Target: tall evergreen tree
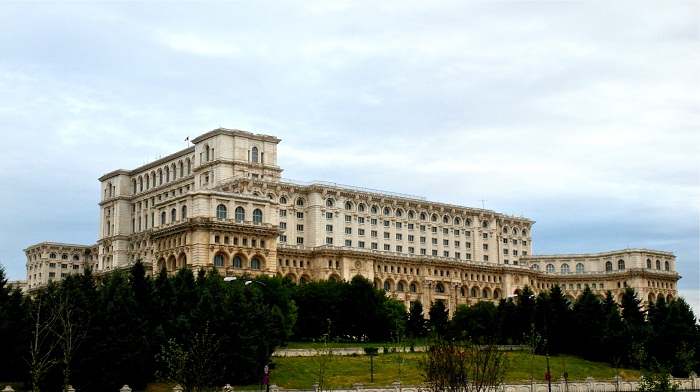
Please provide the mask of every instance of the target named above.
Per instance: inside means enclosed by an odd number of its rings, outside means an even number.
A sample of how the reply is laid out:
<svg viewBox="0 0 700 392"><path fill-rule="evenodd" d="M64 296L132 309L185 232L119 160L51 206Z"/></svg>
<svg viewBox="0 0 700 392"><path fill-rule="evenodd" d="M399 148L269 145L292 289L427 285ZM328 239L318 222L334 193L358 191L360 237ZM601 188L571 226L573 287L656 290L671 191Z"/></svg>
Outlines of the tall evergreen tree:
<svg viewBox="0 0 700 392"><path fill-rule="evenodd" d="M427 323L425 318L424 313L423 305L421 301L414 301L411 305L407 321L407 334L409 338L419 338L424 337L427 331Z"/></svg>
<svg viewBox="0 0 700 392"><path fill-rule="evenodd" d="M589 286L585 286L582 294L576 300L573 305L572 318L577 321L573 325L573 331L572 335L576 337L572 346L574 353L590 360L610 360L602 355L603 343L601 332L604 328L606 319L603 303L591 290Z"/></svg>
<svg viewBox="0 0 700 392"><path fill-rule="evenodd" d="M439 336L444 336L447 331L449 314L443 301L435 301L431 303L429 311L429 320L428 324L430 328L433 333Z"/></svg>

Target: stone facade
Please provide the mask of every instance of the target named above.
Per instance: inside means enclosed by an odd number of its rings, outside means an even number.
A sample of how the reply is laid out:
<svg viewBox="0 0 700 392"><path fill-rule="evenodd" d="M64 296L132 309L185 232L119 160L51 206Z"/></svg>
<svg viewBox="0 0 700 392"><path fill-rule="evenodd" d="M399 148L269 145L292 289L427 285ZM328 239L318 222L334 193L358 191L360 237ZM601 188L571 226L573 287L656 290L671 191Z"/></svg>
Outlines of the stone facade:
<svg viewBox="0 0 700 392"><path fill-rule="evenodd" d="M559 283L573 300L587 283L602 296L607 289L619 296L626 285L633 287L647 300L663 296L669 299L677 297L675 257L672 253L642 249L630 249L599 254L532 256L532 220L483 209L432 202L420 197L322 182L305 183L281 179L282 170L277 164L278 137L220 128L194 138L190 147L133 170L116 170L101 176L100 235L97 245L86 247L97 272L127 267L139 258L151 266L154 274L164 266L170 273L182 268L216 267L222 274L233 276L279 275L298 282L321 279L348 280L358 274L366 277L408 306L412 301L444 301L451 311L459 304L472 304L480 300L496 301L504 297L516 295L524 285L530 285L536 293ZM26 249L28 274L34 284L45 282L45 266L36 267L36 246ZM33 277L37 268L42 269L43 281Z"/></svg>

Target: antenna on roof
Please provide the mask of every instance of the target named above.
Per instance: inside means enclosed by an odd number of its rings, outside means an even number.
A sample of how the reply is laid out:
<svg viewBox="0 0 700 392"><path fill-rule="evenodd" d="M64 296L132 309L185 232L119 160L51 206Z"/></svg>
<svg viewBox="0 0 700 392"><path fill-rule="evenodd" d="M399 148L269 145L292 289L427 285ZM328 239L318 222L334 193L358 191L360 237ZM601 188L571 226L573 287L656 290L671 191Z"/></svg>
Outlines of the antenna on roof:
<svg viewBox="0 0 700 392"><path fill-rule="evenodd" d="M486 199L482 199L478 201L481 201L482 205L482 209L485 209L485 202L489 200Z"/></svg>

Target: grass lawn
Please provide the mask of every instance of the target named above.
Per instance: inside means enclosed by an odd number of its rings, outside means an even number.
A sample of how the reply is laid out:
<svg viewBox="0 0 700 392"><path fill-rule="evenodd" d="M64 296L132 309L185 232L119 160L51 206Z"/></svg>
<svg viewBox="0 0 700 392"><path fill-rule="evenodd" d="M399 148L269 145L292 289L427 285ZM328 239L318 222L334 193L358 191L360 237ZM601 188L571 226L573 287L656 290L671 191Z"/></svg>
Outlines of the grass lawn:
<svg viewBox="0 0 700 392"><path fill-rule="evenodd" d="M374 357L374 383L370 379L370 358L366 356L335 356L327 373L330 388L349 387L358 382L366 386L387 386L399 379L406 385L415 385L423 383L418 367L419 360L423 357L422 353L381 354ZM271 373L271 383L286 389L310 389L317 378L315 373L317 366L314 357L274 357L275 368ZM591 362L568 356L549 357L551 373L554 381L568 371L569 381L582 380L589 376L598 379L612 379L616 373L609 364ZM546 370L546 356L533 356L521 351L508 352L509 368L506 377L506 382L525 382L534 375L535 379L543 381ZM640 372L623 368L620 374L623 378L638 378ZM235 387L239 390L252 390L259 389L259 385Z"/></svg>

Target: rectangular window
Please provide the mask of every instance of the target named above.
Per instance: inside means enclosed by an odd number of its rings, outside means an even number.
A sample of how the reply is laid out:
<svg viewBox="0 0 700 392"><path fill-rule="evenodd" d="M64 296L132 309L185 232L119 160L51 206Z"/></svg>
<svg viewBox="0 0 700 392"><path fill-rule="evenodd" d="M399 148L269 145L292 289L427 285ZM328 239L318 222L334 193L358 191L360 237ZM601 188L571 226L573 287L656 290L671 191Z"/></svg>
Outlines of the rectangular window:
<svg viewBox="0 0 700 392"><path fill-rule="evenodd" d="M49 266L50 268L54 268L56 267L56 263L50 263Z"/></svg>
<svg viewBox="0 0 700 392"><path fill-rule="evenodd" d="M527 251L522 251L522 256L527 256Z"/></svg>
<svg viewBox="0 0 700 392"><path fill-rule="evenodd" d="M504 255L508 255L509 254L509 250L507 249L503 249L503 253Z"/></svg>
<svg viewBox="0 0 700 392"><path fill-rule="evenodd" d="M370 221L371 225L377 225L377 219L375 218L371 218Z"/></svg>
<svg viewBox="0 0 700 392"><path fill-rule="evenodd" d="M345 240L345 246L347 247L351 247L352 245L352 241L350 240Z"/></svg>
<svg viewBox="0 0 700 392"><path fill-rule="evenodd" d="M454 241L454 244L455 248L459 248L460 246L460 241Z"/></svg>
<svg viewBox="0 0 700 392"><path fill-rule="evenodd" d="M358 235L362 235L361 236L365 235L365 230L363 229L358 229Z"/></svg>
<svg viewBox="0 0 700 392"><path fill-rule="evenodd" d="M62 264L61 267L63 269L67 269L67 264Z"/></svg>
<svg viewBox="0 0 700 392"><path fill-rule="evenodd" d="M414 225L413 223L409 223L407 226L409 230L414 230Z"/></svg>
<svg viewBox="0 0 700 392"><path fill-rule="evenodd" d="M527 246L527 241L523 241L525 240L521 241L521 245L523 246Z"/></svg>
<svg viewBox="0 0 700 392"><path fill-rule="evenodd" d="M280 222L279 225L280 229L286 229L287 227L287 223L285 222Z"/></svg>
<svg viewBox="0 0 700 392"><path fill-rule="evenodd" d="M326 215L326 219L332 219L333 217L333 213L331 212L326 212L325 217Z"/></svg>
<svg viewBox="0 0 700 392"><path fill-rule="evenodd" d="M443 251L443 257L444 257L448 258L449 256L449 251Z"/></svg>
<svg viewBox="0 0 700 392"><path fill-rule="evenodd" d="M443 228L443 233L444 235L448 235L449 233L449 229L447 228Z"/></svg>
<svg viewBox="0 0 700 392"><path fill-rule="evenodd" d="M438 251L436 250L432 250L432 256L436 256L438 255Z"/></svg>
<svg viewBox="0 0 700 392"><path fill-rule="evenodd" d="M454 231L454 235L457 236L461 235L460 234L460 230L459 229L455 229Z"/></svg>
<svg viewBox="0 0 700 392"><path fill-rule="evenodd" d="M426 249L422 248L420 250L420 254L422 255L426 255Z"/></svg>
<svg viewBox="0 0 700 392"><path fill-rule="evenodd" d="M378 244L376 243L371 243L371 249L376 250L378 249Z"/></svg>
<svg viewBox="0 0 700 392"><path fill-rule="evenodd" d="M449 240L445 239L443 241L443 246L449 246Z"/></svg>
<svg viewBox="0 0 700 392"><path fill-rule="evenodd" d="M383 235L384 235L384 239L389 239L390 237L390 233L388 232L384 232Z"/></svg>
<svg viewBox="0 0 700 392"><path fill-rule="evenodd" d="M286 217L287 215L287 211L284 209L280 209L279 212L279 216L282 217Z"/></svg>
<svg viewBox="0 0 700 392"><path fill-rule="evenodd" d="M398 233L396 235L396 240L402 240L402 234Z"/></svg>
<svg viewBox="0 0 700 392"><path fill-rule="evenodd" d="M472 248L471 247L471 242L465 242L465 247L468 249Z"/></svg>
<svg viewBox="0 0 700 392"><path fill-rule="evenodd" d="M424 232L425 230L426 232L426 226L424 225L420 225L420 231Z"/></svg>
<svg viewBox="0 0 700 392"><path fill-rule="evenodd" d="M365 242L363 241L359 241L358 243L358 247L360 248L364 248L365 246Z"/></svg>
<svg viewBox="0 0 700 392"><path fill-rule="evenodd" d="M385 244L383 248L385 252L386 251L390 251L390 246L389 244Z"/></svg>
<svg viewBox="0 0 700 392"><path fill-rule="evenodd" d="M432 238L431 241L433 245L437 245L438 242L436 241L438 241L437 238Z"/></svg>
<svg viewBox="0 0 700 392"><path fill-rule="evenodd" d="M518 240L517 239L513 239L512 241L513 245L517 245L518 244Z"/></svg>
<svg viewBox="0 0 700 392"><path fill-rule="evenodd" d="M304 218L304 213L302 212L297 212L296 215L297 218L302 219Z"/></svg>
<svg viewBox="0 0 700 392"><path fill-rule="evenodd" d="M414 247L409 247L408 249L408 253L410 254L414 254L415 252L415 251Z"/></svg>
<svg viewBox="0 0 700 392"><path fill-rule="evenodd" d="M465 236L467 237L471 237L471 231L465 231Z"/></svg>
<svg viewBox="0 0 700 392"><path fill-rule="evenodd" d="M503 238L502 240L504 244L508 244L509 243L509 239L507 238Z"/></svg>
<svg viewBox="0 0 700 392"><path fill-rule="evenodd" d="M513 256L518 256L518 250L513 250Z"/></svg>
<svg viewBox="0 0 700 392"><path fill-rule="evenodd" d="M302 224L297 224L296 228L298 232L299 231L304 231L304 225Z"/></svg>
<svg viewBox="0 0 700 392"><path fill-rule="evenodd" d="M457 259L461 259L461 255L460 252L455 252L455 258Z"/></svg>
<svg viewBox="0 0 700 392"><path fill-rule="evenodd" d="M466 253L465 255L465 259L467 260L471 260L471 255L470 253Z"/></svg>
<svg viewBox="0 0 700 392"><path fill-rule="evenodd" d="M378 234L376 230L371 230L371 237L375 238L379 235Z"/></svg>
<svg viewBox="0 0 700 392"><path fill-rule="evenodd" d="M302 237L297 237L296 239L296 243L299 244L303 244L304 242L304 238Z"/></svg>
<svg viewBox="0 0 700 392"><path fill-rule="evenodd" d="M408 235L408 241L410 242L414 242L414 236L412 235Z"/></svg>
<svg viewBox="0 0 700 392"><path fill-rule="evenodd" d="M214 243L219 243L220 241L220 237L217 235L215 235L214 238Z"/></svg>
<svg viewBox="0 0 700 392"><path fill-rule="evenodd" d="M489 260L489 259L488 255L484 255L483 257L483 261L488 262Z"/></svg>
<svg viewBox="0 0 700 392"><path fill-rule="evenodd" d="M386 220L384 220L383 224L386 228L387 227L390 225L390 221Z"/></svg>
<svg viewBox="0 0 700 392"><path fill-rule="evenodd" d="M488 233L483 233L482 236L482 238L487 239L488 239Z"/></svg>
<svg viewBox="0 0 700 392"><path fill-rule="evenodd" d="M398 245L396 247L396 252L402 252L403 250L402 251L402 246Z"/></svg>
<svg viewBox="0 0 700 392"><path fill-rule="evenodd" d="M402 227L402 223L400 222L396 222L396 227L397 229L401 229Z"/></svg>
<svg viewBox="0 0 700 392"><path fill-rule="evenodd" d="M363 224L365 223L365 218L363 217L358 217L357 220L358 218L358 223Z"/></svg>
<svg viewBox="0 0 700 392"><path fill-rule="evenodd" d="M422 236L418 239L420 239L420 243L423 244L427 243L426 242L426 237Z"/></svg>
<svg viewBox="0 0 700 392"><path fill-rule="evenodd" d="M72 268L73 270L77 270L79 269L79 265L73 265Z"/></svg>
<svg viewBox="0 0 700 392"><path fill-rule="evenodd" d="M286 242L287 240L287 239L286 235L283 235L279 236L279 241L282 242Z"/></svg>
<svg viewBox="0 0 700 392"><path fill-rule="evenodd" d="M326 244L328 245L332 245L333 243L333 238L331 237L326 237Z"/></svg>
<svg viewBox="0 0 700 392"><path fill-rule="evenodd" d="M344 220L345 218L345 222L351 222L352 220L352 216L348 215L345 215Z"/></svg>
<svg viewBox="0 0 700 392"><path fill-rule="evenodd" d="M437 233L437 227L432 227L431 230L432 233Z"/></svg>
<svg viewBox="0 0 700 392"><path fill-rule="evenodd" d="M488 244L483 244L483 250L488 250Z"/></svg>
<svg viewBox="0 0 700 392"><path fill-rule="evenodd" d="M326 231L328 232L332 232L333 230L333 226L331 225L326 225Z"/></svg>
<svg viewBox="0 0 700 392"><path fill-rule="evenodd" d="M346 227L345 230L345 234L352 234L352 228Z"/></svg>

